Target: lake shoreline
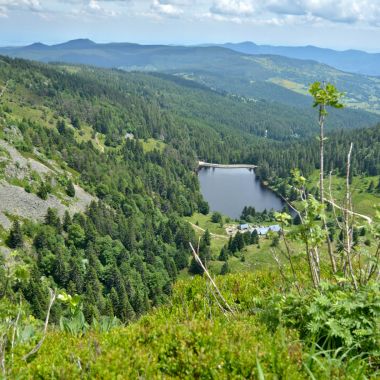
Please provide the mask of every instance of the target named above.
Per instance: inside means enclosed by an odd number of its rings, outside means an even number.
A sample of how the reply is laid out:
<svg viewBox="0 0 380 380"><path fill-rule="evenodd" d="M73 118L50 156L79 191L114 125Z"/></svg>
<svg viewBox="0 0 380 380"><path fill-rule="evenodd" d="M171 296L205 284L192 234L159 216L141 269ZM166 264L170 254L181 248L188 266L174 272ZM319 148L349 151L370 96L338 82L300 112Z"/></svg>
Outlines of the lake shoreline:
<svg viewBox="0 0 380 380"><path fill-rule="evenodd" d="M261 181L256 175L254 167L243 165L233 165L213 164L219 166L200 166L198 172L201 192L204 198L209 204L211 211L218 211L234 219L239 219L245 206L252 206L259 212L268 211L272 209L276 211L281 211L286 204L276 191Z"/></svg>

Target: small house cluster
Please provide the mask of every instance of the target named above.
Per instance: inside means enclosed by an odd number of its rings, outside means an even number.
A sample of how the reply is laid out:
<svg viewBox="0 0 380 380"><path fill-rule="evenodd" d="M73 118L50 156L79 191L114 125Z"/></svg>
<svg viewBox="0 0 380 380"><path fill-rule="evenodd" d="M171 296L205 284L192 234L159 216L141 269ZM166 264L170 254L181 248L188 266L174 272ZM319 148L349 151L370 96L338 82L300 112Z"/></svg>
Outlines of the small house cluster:
<svg viewBox="0 0 380 380"><path fill-rule="evenodd" d="M248 224L242 224L238 226L238 229L243 233L248 232L252 233L255 229L258 235L267 235L270 231L273 232L281 232L281 228L279 225L263 226L251 226Z"/></svg>

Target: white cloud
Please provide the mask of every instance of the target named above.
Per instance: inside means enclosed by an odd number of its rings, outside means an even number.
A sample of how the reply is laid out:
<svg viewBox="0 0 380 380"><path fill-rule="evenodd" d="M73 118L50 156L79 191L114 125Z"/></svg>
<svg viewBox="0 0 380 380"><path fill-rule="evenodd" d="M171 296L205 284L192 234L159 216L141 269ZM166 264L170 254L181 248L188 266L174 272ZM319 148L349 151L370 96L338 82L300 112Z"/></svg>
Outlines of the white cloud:
<svg viewBox="0 0 380 380"><path fill-rule="evenodd" d="M39 11L41 7L40 1L38 0L0 0L0 9L4 12L12 10L24 10L35 11Z"/></svg>
<svg viewBox="0 0 380 380"><path fill-rule="evenodd" d="M252 1L232 0L216 0L210 8L210 12L213 14L225 16L237 16L241 17L252 16L254 13L255 7Z"/></svg>
<svg viewBox="0 0 380 380"><path fill-rule="evenodd" d="M7 11L5 7L4 6L0 6L0 17L7 17Z"/></svg>
<svg viewBox="0 0 380 380"><path fill-rule="evenodd" d="M183 5L183 2L174 1L160 0L154 0L151 6L151 11L160 16L175 17L177 17L183 14L184 12L180 5Z"/></svg>
<svg viewBox="0 0 380 380"><path fill-rule="evenodd" d="M369 26L380 27L380 0L0 0L0 17L5 17L20 11L54 15L86 15L96 17L107 17L129 15L137 15L141 17L152 17L161 19L170 18L180 18L196 20L198 18L210 18L221 21L244 22L259 24L281 25L302 24L316 24L321 25L342 23L347 25L356 24L363 26Z"/></svg>
<svg viewBox="0 0 380 380"><path fill-rule="evenodd" d="M228 19L232 20L247 20L258 23L272 22L285 23L325 22L334 23L342 23L351 24L358 23L370 25L380 25L380 0L268 0L264 1L258 0L214 0L209 9L209 13L224 20Z"/></svg>

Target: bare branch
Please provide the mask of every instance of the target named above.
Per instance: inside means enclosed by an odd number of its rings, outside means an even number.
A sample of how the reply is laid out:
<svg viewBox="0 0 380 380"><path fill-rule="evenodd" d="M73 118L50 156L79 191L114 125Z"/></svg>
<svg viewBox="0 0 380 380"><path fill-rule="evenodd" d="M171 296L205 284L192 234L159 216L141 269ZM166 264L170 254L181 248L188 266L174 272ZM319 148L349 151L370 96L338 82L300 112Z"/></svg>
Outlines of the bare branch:
<svg viewBox="0 0 380 380"><path fill-rule="evenodd" d="M56 292L49 288L50 298L46 317L44 325L43 334L42 338L41 339L35 347L27 354L23 357L23 361L24 359L25 361L31 356L38 352L38 351L42 345L46 337L50 315L51 309L53 304L54 304L56 297Z"/></svg>
<svg viewBox="0 0 380 380"><path fill-rule="evenodd" d="M223 296L220 291L216 284L212 278L210 274L204 265L199 256L195 250L191 242L189 244L190 246L195 259L201 267L215 289L217 293L221 299L224 303L229 312L232 312L230 313L235 314L235 312L228 303Z"/></svg>

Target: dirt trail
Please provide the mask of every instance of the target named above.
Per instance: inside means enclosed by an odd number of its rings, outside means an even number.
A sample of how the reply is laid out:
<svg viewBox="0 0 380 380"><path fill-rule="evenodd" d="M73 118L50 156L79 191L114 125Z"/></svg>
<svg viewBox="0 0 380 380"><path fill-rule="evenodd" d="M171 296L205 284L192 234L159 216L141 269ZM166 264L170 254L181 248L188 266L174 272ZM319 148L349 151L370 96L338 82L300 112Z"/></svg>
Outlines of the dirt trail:
<svg viewBox="0 0 380 380"><path fill-rule="evenodd" d="M230 238L228 236L215 234L214 233L210 233L211 237L218 238L228 239L227 240ZM189 223L193 228L198 230L202 232L205 232L206 230L197 225L190 222Z"/></svg>

